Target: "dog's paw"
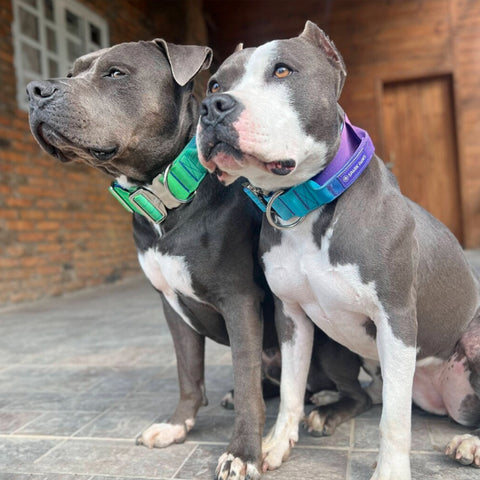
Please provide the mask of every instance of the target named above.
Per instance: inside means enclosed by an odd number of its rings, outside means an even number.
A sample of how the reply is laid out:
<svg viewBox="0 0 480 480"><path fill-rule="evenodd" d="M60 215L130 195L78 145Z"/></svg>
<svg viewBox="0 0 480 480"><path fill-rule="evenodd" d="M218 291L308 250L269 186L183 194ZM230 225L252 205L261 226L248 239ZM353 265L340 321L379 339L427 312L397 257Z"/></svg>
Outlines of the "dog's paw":
<svg viewBox="0 0 480 480"><path fill-rule="evenodd" d="M283 428L277 428L276 425L264 439L262 443L263 461L262 468L263 472L276 469L285 461L287 460L293 447L298 440L298 422L293 422L288 422Z"/></svg>
<svg viewBox="0 0 480 480"><path fill-rule="evenodd" d="M463 435L458 435L453 438L446 447L445 454L463 465L470 465L477 468L480 468L480 437L470 434L465 434Z"/></svg>
<svg viewBox="0 0 480 480"><path fill-rule="evenodd" d="M259 480L261 475L259 471L255 465L249 462L246 462L230 453L224 453L219 459L215 473L215 480Z"/></svg>
<svg viewBox="0 0 480 480"><path fill-rule="evenodd" d="M337 402L340 398L340 393L337 391L322 390L322 391L312 394L309 399L311 403L317 406L323 406L331 404Z"/></svg>
<svg viewBox="0 0 480 480"><path fill-rule="evenodd" d="M304 420L304 425L310 435L318 437L327 436L331 436L335 432L338 422L334 415L329 415L329 409L313 409L310 413Z"/></svg>
<svg viewBox="0 0 480 480"><path fill-rule="evenodd" d="M229 391L222 399L221 402L221 406L226 409L229 410L234 410L234 396L233 391Z"/></svg>
<svg viewBox="0 0 480 480"><path fill-rule="evenodd" d="M188 421L183 425L179 424L161 423L156 423L152 425L139 436L136 440L137 445L143 445L152 448L163 448L175 443L182 443L186 438L187 433L193 426L194 420Z"/></svg>

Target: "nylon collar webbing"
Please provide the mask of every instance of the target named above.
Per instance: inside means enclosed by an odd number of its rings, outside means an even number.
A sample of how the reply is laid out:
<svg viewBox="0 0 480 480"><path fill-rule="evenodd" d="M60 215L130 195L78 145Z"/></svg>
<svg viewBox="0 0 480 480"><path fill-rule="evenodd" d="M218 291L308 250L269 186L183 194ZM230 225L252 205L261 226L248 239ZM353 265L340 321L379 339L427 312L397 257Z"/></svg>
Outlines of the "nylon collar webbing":
<svg viewBox="0 0 480 480"><path fill-rule="evenodd" d="M207 171L198 161L195 136L193 137L175 160L169 166L166 170L154 178L151 184L138 187L125 188L114 180L109 189L112 194L128 212L141 214L154 223L160 223L165 220L168 211L192 200L196 190L206 175Z"/></svg>

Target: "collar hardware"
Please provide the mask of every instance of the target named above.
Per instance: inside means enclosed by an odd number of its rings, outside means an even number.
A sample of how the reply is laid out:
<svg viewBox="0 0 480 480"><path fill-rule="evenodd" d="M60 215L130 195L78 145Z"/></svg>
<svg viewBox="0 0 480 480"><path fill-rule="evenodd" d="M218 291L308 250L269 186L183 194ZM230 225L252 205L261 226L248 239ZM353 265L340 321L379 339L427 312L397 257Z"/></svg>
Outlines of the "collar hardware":
<svg viewBox="0 0 480 480"><path fill-rule="evenodd" d="M277 198L284 193L284 190L278 190L271 196L266 206L265 212L268 223L275 228L282 230L286 230L295 226L302 222L305 218L305 216L300 216L292 217L292 221L288 224L279 222L280 217L273 209L273 204Z"/></svg>
<svg viewBox="0 0 480 480"><path fill-rule="evenodd" d="M167 216L167 209L160 199L152 192L146 188L140 187L129 195L130 200L140 209L141 213L148 218L154 223L160 223L164 221Z"/></svg>

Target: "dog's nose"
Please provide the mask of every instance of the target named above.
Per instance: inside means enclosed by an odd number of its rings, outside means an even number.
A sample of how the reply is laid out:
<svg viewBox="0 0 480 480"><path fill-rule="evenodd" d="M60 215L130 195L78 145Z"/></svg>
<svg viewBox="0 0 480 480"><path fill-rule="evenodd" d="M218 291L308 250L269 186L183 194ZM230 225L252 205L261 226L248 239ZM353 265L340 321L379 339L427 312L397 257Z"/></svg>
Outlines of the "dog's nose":
<svg viewBox="0 0 480 480"><path fill-rule="evenodd" d="M234 111L238 104L233 96L226 94L215 94L217 95L212 95L204 99L201 105L201 122L206 125L214 125L222 121L226 115Z"/></svg>
<svg viewBox="0 0 480 480"><path fill-rule="evenodd" d="M59 90L54 83L47 81L32 81L27 85L26 89L30 104L41 104L46 102L50 100L55 94Z"/></svg>

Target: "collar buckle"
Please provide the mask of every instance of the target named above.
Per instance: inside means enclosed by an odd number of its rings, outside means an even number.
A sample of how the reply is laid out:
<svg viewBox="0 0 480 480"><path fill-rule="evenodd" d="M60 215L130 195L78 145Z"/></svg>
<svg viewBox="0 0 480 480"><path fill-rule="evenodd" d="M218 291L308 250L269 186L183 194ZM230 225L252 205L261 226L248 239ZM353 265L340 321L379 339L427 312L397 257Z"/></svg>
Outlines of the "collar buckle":
<svg viewBox="0 0 480 480"><path fill-rule="evenodd" d="M167 218L167 210L164 204L154 193L147 189L139 186L136 190L129 195L130 200L143 214L145 216L150 219L153 223L158 224L162 223Z"/></svg>
<svg viewBox="0 0 480 480"><path fill-rule="evenodd" d="M266 200L265 195L262 189L254 186L248 182L246 182L242 184L242 185L252 200L257 201L257 205L264 211L265 211L267 207L269 202Z"/></svg>

